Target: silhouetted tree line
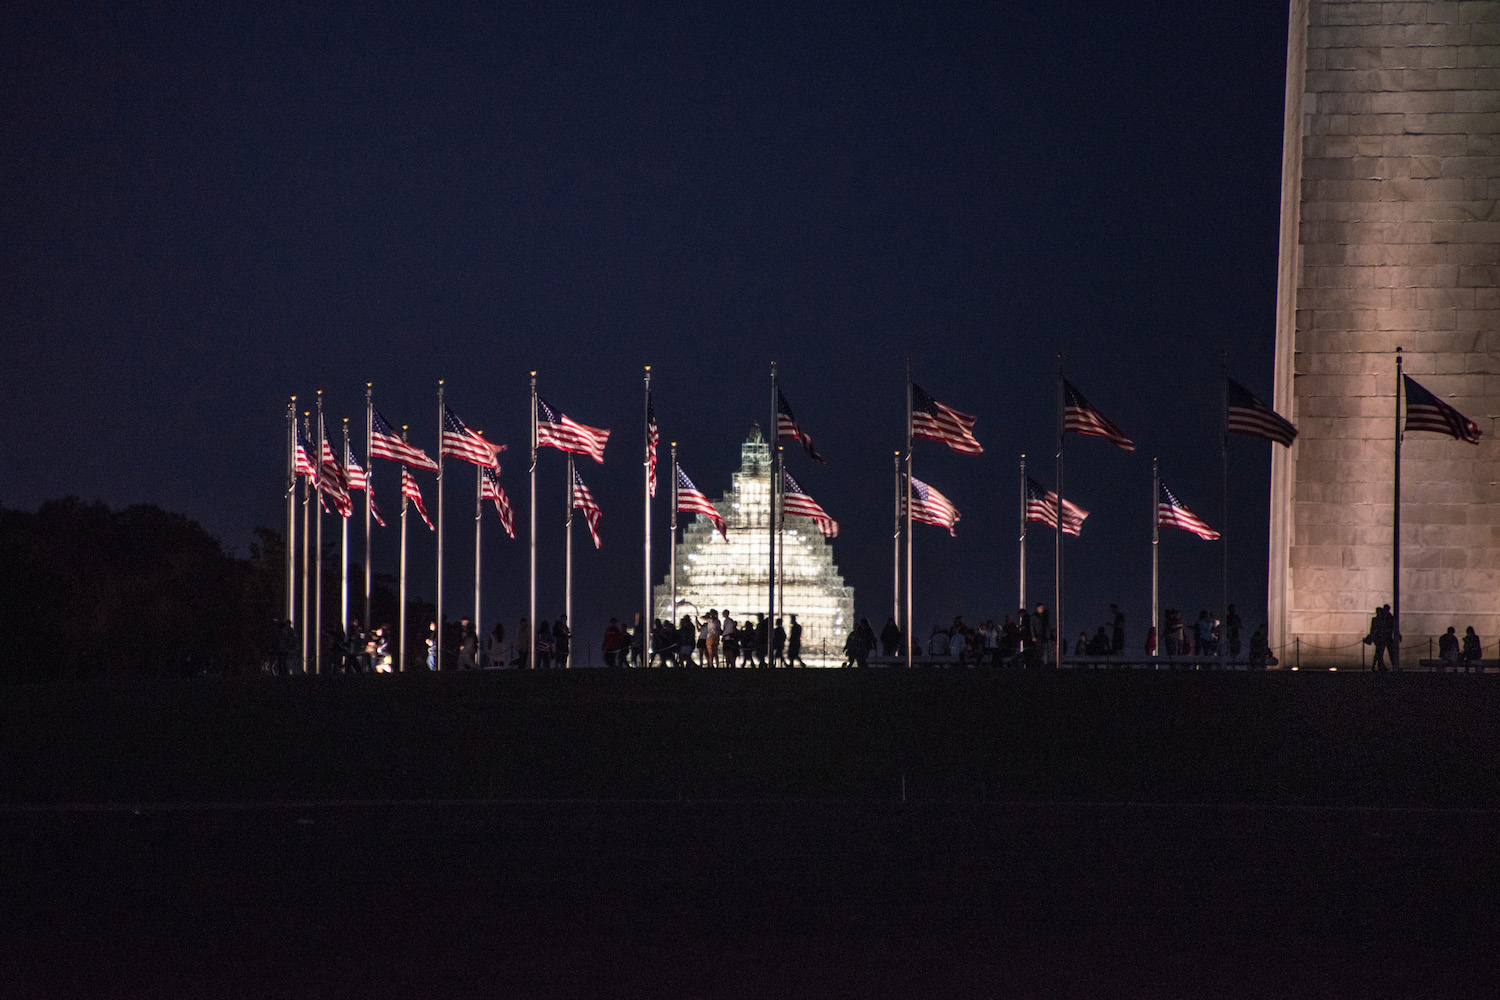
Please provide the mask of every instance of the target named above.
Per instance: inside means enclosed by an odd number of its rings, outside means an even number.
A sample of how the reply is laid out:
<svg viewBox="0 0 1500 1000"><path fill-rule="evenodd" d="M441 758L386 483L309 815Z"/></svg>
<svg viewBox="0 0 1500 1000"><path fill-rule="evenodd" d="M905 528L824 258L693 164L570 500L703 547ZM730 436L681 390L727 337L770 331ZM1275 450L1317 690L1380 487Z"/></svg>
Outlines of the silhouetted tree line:
<svg viewBox="0 0 1500 1000"><path fill-rule="evenodd" d="M259 671L276 646L278 622L285 616L285 546L279 532L259 527L247 558L226 552L217 539L188 517L145 504L112 511L106 505L69 498L45 502L35 513L0 507L0 606L9 623L4 630L7 656L0 658L0 679L15 681L111 675L177 676L211 672L231 674ZM398 601L390 579L377 574L371 593L375 620L394 620ZM339 582L336 566L324 590L324 620L328 633L338 632ZM361 567L351 566L351 606L363 607L363 580Z"/></svg>

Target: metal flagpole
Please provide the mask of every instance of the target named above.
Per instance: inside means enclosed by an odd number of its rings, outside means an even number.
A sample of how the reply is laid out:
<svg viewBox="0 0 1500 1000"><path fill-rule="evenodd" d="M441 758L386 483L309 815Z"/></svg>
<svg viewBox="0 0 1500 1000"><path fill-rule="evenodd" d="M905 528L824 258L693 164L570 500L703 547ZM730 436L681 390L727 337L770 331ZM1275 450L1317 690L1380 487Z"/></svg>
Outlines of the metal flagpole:
<svg viewBox="0 0 1500 1000"><path fill-rule="evenodd" d="M1392 670L1399 669L1400 631L1400 573L1401 481L1402 425L1402 403L1405 395L1402 378L1402 349L1398 346L1396 350L1396 379L1394 455L1393 535L1392 540L1393 554L1392 589Z"/></svg>
<svg viewBox="0 0 1500 1000"><path fill-rule="evenodd" d="M769 505L768 518L769 559L768 572L768 600L766 646L763 652L767 666L775 666L771 658L776 607L777 527L776 505L779 468L777 461L778 417L776 375L776 361L771 363L771 384L768 467Z"/></svg>
<svg viewBox="0 0 1500 1000"><path fill-rule="evenodd" d="M1151 507L1152 540L1151 627L1156 629L1157 642L1152 652L1153 657L1157 655L1164 639L1161 629L1159 606L1159 497L1160 499L1158 461L1154 456L1153 461Z"/></svg>
<svg viewBox="0 0 1500 1000"><path fill-rule="evenodd" d="M1020 456L1020 507L1019 540L1019 607L1024 609L1026 605L1026 539L1027 527L1026 516L1027 510L1025 453Z"/></svg>
<svg viewBox="0 0 1500 1000"><path fill-rule="evenodd" d="M311 583L310 570L310 507L312 498L313 482L311 478L307 478L303 488L303 530L302 573L303 577L301 627L301 672L307 674L309 665L309 636L308 632L310 588ZM303 411L303 439L309 438L309 411ZM309 462L313 461L313 456L308 455Z"/></svg>
<svg viewBox="0 0 1500 1000"><path fill-rule="evenodd" d="M784 480L780 470L784 467L784 451L782 445L776 444L778 473L776 480L778 502L777 513L778 560L777 567L777 606L776 617L783 620L785 616L785 598L784 563L786 550L785 539L784 510ZM773 620L773 632L775 624Z"/></svg>
<svg viewBox="0 0 1500 1000"><path fill-rule="evenodd" d="M348 535L349 517L343 516L341 511L341 581L340 630L347 630L349 623L348 609L349 599L349 580ZM348 469L350 446L348 430L348 418L343 418L343 454L344 470Z"/></svg>
<svg viewBox="0 0 1500 1000"><path fill-rule="evenodd" d="M444 483L444 450L442 446L444 406L444 381L438 380L437 431L438 435L437 506L437 574L433 645L434 653L432 670L439 671L443 669L442 637L444 632L443 591Z"/></svg>
<svg viewBox="0 0 1500 1000"><path fill-rule="evenodd" d="M650 453L651 367L647 364L644 368L644 427L645 448L643 466L644 539L643 556L643 615L637 638L642 642L640 665L645 666L650 653L650 635L652 627L651 552L651 524Z"/></svg>
<svg viewBox="0 0 1500 1000"><path fill-rule="evenodd" d="M536 601L536 524L537 410L536 371L530 371L531 409L530 507L529 598L527 626L531 633L527 638L527 670L535 669Z"/></svg>
<svg viewBox="0 0 1500 1000"><path fill-rule="evenodd" d="M1227 364L1225 352L1221 351L1221 386L1222 392L1221 409L1222 427L1221 450L1221 484L1223 503L1220 532L1221 552L1221 593L1218 655L1221 660L1227 659L1229 654L1228 637L1229 622L1227 594L1228 590L1228 511L1229 507L1227 450L1228 446L1227 385Z"/></svg>
<svg viewBox="0 0 1500 1000"><path fill-rule="evenodd" d="M401 465L403 480L401 487L401 537L399 595L400 609L398 614L399 626L399 640L397 658L397 672L404 672L404 656L409 615L407 600L407 513L409 501L404 488L405 465ZM402 439L407 440L407 426L402 426Z"/></svg>
<svg viewBox="0 0 1500 1000"><path fill-rule="evenodd" d="M893 504L893 608L892 621L899 622L901 618L901 576L900 572L901 530L901 452L898 448L894 453L893 463L894 469Z"/></svg>
<svg viewBox="0 0 1500 1000"><path fill-rule="evenodd" d="M912 364L910 354L907 361L906 464L905 493L905 522L906 554L905 581L905 619L903 632L906 649L906 664L909 669L913 666L913 645L915 641L915 632L913 620L913 523L912 500L913 446L912 408L913 404L912 375Z"/></svg>
<svg viewBox="0 0 1500 1000"><path fill-rule="evenodd" d="M315 673L321 673L321 661L323 625L322 600L323 596L322 545L322 451L325 439L325 429L322 402L322 390L317 390L317 438L314 446L317 452L315 463L318 503L314 515L316 522L315 582L314 604L315 610L314 657Z"/></svg>
<svg viewBox="0 0 1500 1000"><path fill-rule="evenodd" d="M364 608L362 621L367 632L373 632L374 627L371 620L372 567L371 552L371 532L373 496L373 478L374 464L370 449L373 433L373 417L372 384L367 382L365 474L366 483L364 521L364 566L363 570L364 584Z"/></svg>
<svg viewBox="0 0 1500 1000"><path fill-rule="evenodd" d="M296 622L295 606L296 586L295 554L296 534L296 487L297 477L295 460L296 444L296 429L295 396L291 396L287 414L288 456L286 497L287 501L286 568L286 622Z"/></svg>
<svg viewBox="0 0 1500 1000"><path fill-rule="evenodd" d="M573 506L575 497L574 482L574 468L573 455L570 451L567 456L567 485L566 498L567 510L565 522L565 574L564 619L568 628L572 629L572 594ZM572 650L570 642L569 649L570 659ZM562 666L569 666L565 660Z"/></svg>
<svg viewBox="0 0 1500 1000"><path fill-rule="evenodd" d="M677 571L676 554L678 498L677 442L671 442L672 484L672 499L670 517L670 541L669 556L671 564L669 579L669 601L668 624L675 629L676 625L677 593Z"/></svg>
<svg viewBox="0 0 1500 1000"><path fill-rule="evenodd" d="M484 467L476 464L475 548L475 568L474 587L473 626L477 640L482 643L483 635L481 620L481 590L482 568L481 548L483 501L483 481ZM477 668L479 655L477 651L475 665Z"/></svg>
<svg viewBox="0 0 1500 1000"><path fill-rule="evenodd" d="M1054 581L1055 587L1053 617L1055 632L1054 646L1055 666L1061 668L1063 635L1062 608L1063 548L1063 502L1064 490L1063 467L1063 453L1065 437L1065 405L1063 385L1063 361L1061 351L1057 356L1057 442L1055 468L1056 490L1058 498L1056 512L1058 524L1055 533L1055 570ZM1039 638L1044 648L1047 638L1044 634Z"/></svg>

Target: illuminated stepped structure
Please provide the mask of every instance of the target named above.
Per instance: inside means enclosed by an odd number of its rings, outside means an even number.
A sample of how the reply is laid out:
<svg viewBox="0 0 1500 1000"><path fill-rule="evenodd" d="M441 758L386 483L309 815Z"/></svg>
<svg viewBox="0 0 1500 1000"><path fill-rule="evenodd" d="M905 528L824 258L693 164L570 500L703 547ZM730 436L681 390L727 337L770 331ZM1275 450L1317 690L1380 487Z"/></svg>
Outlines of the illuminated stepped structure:
<svg viewBox="0 0 1500 1000"><path fill-rule="evenodd" d="M767 611L770 507L768 466L771 449L756 424L741 449L741 468L733 475L731 492L713 504L726 522L728 539L721 537L706 516L680 515L684 535L677 547L677 611L673 622L679 622L683 614L702 615L712 608L729 611L742 627ZM802 657L809 666L837 666L843 662L843 646L853 622L854 596L835 565L831 546L809 517L786 515L778 547L779 579L777 607L789 632L792 613L802 626ZM655 588L655 617L666 617L670 597L668 580Z"/></svg>

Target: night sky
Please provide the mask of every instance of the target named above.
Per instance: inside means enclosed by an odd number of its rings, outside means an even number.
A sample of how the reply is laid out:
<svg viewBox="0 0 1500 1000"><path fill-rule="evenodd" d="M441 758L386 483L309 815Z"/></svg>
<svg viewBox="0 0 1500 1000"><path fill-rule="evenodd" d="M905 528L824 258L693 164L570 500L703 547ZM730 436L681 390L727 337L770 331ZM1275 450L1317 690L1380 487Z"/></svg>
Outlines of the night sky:
<svg viewBox="0 0 1500 1000"><path fill-rule="evenodd" d="M1194 512L1221 527L1219 367L1271 400L1286 3L701 5L454 4L417 14L412 5L51 4L9 4L1 15L3 403L0 504L27 509L62 495L181 510L243 554L257 525L284 526L285 403L324 390L329 418L362 429L364 382L373 381L377 408L435 454L437 380L457 414L511 449L501 460L521 536L510 542L486 514L484 620L525 615L528 371L536 368L543 397L574 419L614 430L604 465L579 464L604 513L600 553L575 529L575 616L581 644L595 645L605 619L641 608L641 366L653 365L657 419L696 483L714 499L726 489L751 422L768 423L770 361L799 419L829 460L822 468L789 447L791 471L842 527L834 557L877 631L891 608L892 453L903 442L905 360L936 399L976 416L981 458L918 442L915 470L963 511L957 535L918 525L916 624L1000 616L1017 605L1018 457L1051 487L1058 351L1074 384L1138 443L1131 456L1094 437L1067 439L1067 496L1093 512L1067 560L1069 638L1120 601L1137 649L1150 600L1150 461ZM1230 590L1250 629L1264 619L1269 443L1239 437L1230 441ZM1161 547L1163 604L1195 611L1218 602L1219 546L1165 529ZM539 617L562 610L564 456L544 450L539 461ZM461 465L448 484L446 610L455 618L473 605L473 466ZM1030 592L1052 604L1051 530L1033 525ZM412 596L433 597L433 537L413 533ZM375 538L376 572L397 572L395 521ZM397 507L394 464L379 462L375 490L388 511ZM666 493L656 504L657 575L666 573Z"/></svg>

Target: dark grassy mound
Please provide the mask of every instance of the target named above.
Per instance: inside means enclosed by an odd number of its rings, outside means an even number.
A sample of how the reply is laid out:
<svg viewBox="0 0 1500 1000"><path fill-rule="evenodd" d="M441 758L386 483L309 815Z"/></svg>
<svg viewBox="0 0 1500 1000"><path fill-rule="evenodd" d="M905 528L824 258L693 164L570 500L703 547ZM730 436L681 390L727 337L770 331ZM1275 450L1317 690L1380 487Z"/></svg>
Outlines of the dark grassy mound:
<svg viewBox="0 0 1500 1000"><path fill-rule="evenodd" d="M635 799L824 798L883 801L909 799L1500 807L1500 677L1416 674L1064 672L1046 673L573 671L526 675L515 673L187 680L13 688L5 690L0 800L15 802L462 798Z"/></svg>
<svg viewBox="0 0 1500 1000"><path fill-rule="evenodd" d="M1500 786L1494 752L1500 677L1311 674L579 673L175 681L5 689L0 801L0 980L8 997L879 997L1494 996L1500 912Z"/></svg>

